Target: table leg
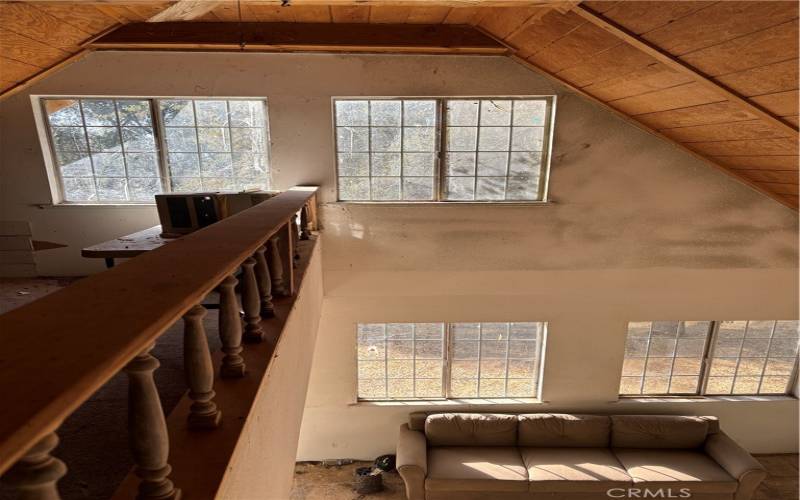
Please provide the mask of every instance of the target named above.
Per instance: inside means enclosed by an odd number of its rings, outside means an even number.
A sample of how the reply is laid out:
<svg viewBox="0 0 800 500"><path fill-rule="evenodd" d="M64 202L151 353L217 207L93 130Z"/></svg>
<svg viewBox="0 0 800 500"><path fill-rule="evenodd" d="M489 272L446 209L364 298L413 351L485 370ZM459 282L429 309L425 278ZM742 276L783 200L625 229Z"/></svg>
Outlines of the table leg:
<svg viewBox="0 0 800 500"><path fill-rule="evenodd" d="M108 257L104 258L106 266L109 269L114 267L115 263L114 258Z"/></svg>

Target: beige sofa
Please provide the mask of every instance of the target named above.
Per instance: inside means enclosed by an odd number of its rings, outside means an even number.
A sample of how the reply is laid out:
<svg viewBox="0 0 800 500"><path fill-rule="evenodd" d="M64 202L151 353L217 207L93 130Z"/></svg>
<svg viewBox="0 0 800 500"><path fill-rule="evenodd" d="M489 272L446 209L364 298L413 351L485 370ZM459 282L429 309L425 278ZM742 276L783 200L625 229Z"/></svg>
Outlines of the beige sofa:
<svg viewBox="0 0 800 500"><path fill-rule="evenodd" d="M752 456L721 431L716 417L635 415L499 414L455 413L445 414L414 413L400 431L397 452L397 468L405 483L408 500L492 500L541 499L562 500L652 498L690 498L694 500L748 500L766 476L765 470Z"/></svg>

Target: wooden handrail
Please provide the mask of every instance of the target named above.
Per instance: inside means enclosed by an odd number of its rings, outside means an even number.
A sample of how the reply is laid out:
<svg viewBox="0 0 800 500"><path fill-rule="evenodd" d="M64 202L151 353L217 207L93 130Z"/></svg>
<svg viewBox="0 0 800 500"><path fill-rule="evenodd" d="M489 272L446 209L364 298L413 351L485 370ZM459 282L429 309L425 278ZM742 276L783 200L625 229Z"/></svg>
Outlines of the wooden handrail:
<svg viewBox="0 0 800 500"><path fill-rule="evenodd" d="M4 472L30 448L55 431L64 420L105 383L150 345L168 328L199 302L270 238L283 228L308 201L316 196L317 187L295 187L260 204L138 257L107 271L85 278L66 288L0 316L0 398L4 403L0 408L0 475Z"/></svg>

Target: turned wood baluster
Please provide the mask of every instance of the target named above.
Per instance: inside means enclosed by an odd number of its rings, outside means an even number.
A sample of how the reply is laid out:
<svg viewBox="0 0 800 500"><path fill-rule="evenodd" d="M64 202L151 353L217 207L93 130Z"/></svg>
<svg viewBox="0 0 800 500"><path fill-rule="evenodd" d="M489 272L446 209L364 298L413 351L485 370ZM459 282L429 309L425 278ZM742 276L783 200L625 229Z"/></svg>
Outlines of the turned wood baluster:
<svg viewBox="0 0 800 500"><path fill-rule="evenodd" d="M289 296L284 279L284 270L282 258L280 254L279 241L280 237L276 236L269 240L269 243L267 257L270 275L272 279L272 290L275 295Z"/></svg>
<svg viewBox="0 0 800 500"><path fill-rule="evenodd" d="M232 275L224 279L219 287L220 298L219 321L219 332L222 345L223 356L220 372L221 378L232 378L243 377L245 373L245 364L241 354L242 328L239 305L234 288L239 281Z"/></svg>
<svg viewBox="0 0 800 500"><path fill-rule="evenodd" d="M153 373L161 363L149 353L155 345L151 345L127 364L124 370L129 377L128 409L129 444L135 465L134 472L141 480L138 490L137 500L178 500L181 496L180 490L175 488L169 477L172 468L168 465L169 443L165 417L153 377Z"/></svg>
<svg viewBox="0 0 800 500"><path fill-rule="evenodd" d="M297 217L293 216L290 222L290 229L292 248L293 259L297 261L300 257L298 249L299 235L298 227L297 222ZM293 265L296 267L296 264Z"/></svg>
<svg viewBox="0 0 800 500"><path fill-rule="evenodd" d="M55 433L50 433L29 449L23 456L2 478L2 482L8 485L16 494L15 498L19 500L60 500L56 482L67 473L67 468L62 461L49 454L58 444L59 440Z"/></svg>
<svg viewBox="0 0 800 500"><path fill-rule="evenodd" d="M300 213L300 240L309 240L310 235L309 230L308 209L308 205L304 205Z"/></svg>
<svg viewBox="0 0 800 500"><path fill-rule="evenodd" d="M191 308L184 316L184 368L186 380L189 390L189 398L193 400L187 420L189 429L196 430L216 428L220 424L221 414L213 400L215 393L213 389L214 371L206 334L203 324L203 320L207 314L206 308L198 304Z"/></svg>
<svg viewBox="0 0 800 500"><path fill-rule="evenodd" d="M261 317L266 318L274 317L274 306L272 302L272 288L271 279L266 257L266 246L262 246L255 252L255 261L256 259L255 272L261 301L260 312Z"/></svg>
<svg viewBox="0 0 800 500"><path fill-rule="evenodd" d="M259 342L263 339L264 333L260 323L261 318L260 313L260 297L254 268L257 260L253 257L249 257L242 263L243 275L243 279L241 295L245 321L244 338L245 342Z"/></svg>

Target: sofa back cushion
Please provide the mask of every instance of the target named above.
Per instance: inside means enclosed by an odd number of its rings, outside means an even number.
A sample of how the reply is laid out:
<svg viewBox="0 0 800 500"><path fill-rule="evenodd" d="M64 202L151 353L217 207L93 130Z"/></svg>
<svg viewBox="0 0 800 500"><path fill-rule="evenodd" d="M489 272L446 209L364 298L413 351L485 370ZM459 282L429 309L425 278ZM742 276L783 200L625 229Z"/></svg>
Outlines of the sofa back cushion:
<svg viewBox="0 0 800 500"><path fill-rule="evenodd" d="M704 444L709 430L709 421L701 417L661 415L623 415L619 416L611 416L612 427L611 438L611 446L619 448L672 448L679 449L698 448Z"/></svg>
<svg viewBox="0 0 800 500"><path fill-rule="evenodd" d="M611 422L609 416L591 415L551 414L541 413L543 414L519 414L518 435L518 445L528 447L609 447Z"/></svg>
<svg viewBox="0 0 800 500"><path fill-rule="evenodd" d="M517 438L517 415L465 413L447 413L445 414L432 414L427 417L425 423L425 434L429 445L434 446L515 446Z"/></svg>

